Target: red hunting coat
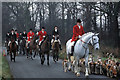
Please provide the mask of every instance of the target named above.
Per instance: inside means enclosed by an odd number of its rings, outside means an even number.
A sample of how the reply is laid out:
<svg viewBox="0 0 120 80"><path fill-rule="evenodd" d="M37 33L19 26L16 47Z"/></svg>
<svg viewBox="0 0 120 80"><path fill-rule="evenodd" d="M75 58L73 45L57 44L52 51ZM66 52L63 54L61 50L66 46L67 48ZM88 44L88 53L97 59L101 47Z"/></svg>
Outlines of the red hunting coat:
<svg viewBox="0 0 120 80"><path fill-rule="evenodd" d="M33 33L28 32L27 37L28 37L28 41L30 41L30 36L31 37L33 37L31 39L33 39L34 33L32 32Z"/></svg>
<svg viewBox="0 0 120 80"><path fill-rule="evenodd" d="M85 33L82 25L80 26L80 30L78 26L79 25L75 25L73 28L73 34L71 42L74 41L76 41L79 35L81 36Z"/></svg>
<svg viewBox="0 0 120 80"><path fill-rule="evenodd" d="M40 36L39 39L39 41L42 41L43 40L43 36L46 36L47 34L45 30L43 34L42 31L39 31L38 36Z"/></svg>
<svg viewBox="0 0 120 80"><path fill-rule="evenodd" d="M19 33L17 33L16 36L17 39L19 37Z"/></svg>

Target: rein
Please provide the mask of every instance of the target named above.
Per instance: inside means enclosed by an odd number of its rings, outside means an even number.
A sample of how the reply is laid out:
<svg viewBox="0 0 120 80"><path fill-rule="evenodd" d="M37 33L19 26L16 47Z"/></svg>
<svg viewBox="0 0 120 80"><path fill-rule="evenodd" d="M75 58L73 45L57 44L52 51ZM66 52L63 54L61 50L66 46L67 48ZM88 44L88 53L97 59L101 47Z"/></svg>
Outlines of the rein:
<svg viewBox="0 0 120 80"><path fill-rule="evenodd" d="M90 45L90 44L84 41L80 38L79 40L82 40L80 41L86 44ZM88 39L92 38L92 42L95 42L93 40L93 36L97 36L95 35L94 35ZM97 44L98 43L100 42L97 42L93 44L93 46Z"/></svg>
<svg viewBox="0 0 120 80"><path fill-rule="evenodd" d="M87 48L88 47L83 46L83 43L82 45L85 50L85 55L82 57L84 58L86 54ZM82 40L80 41L86 44L90 45L90 44L86 42L81 39L82 37L78 40ZM90 40L92 38L92 42L94 42L93 40L93 36L95 36L97 36L95 34L91 37L89 38ZM96 42L97 43L93 43L93 46L97 44L98 43L100 42Z"/></svg>

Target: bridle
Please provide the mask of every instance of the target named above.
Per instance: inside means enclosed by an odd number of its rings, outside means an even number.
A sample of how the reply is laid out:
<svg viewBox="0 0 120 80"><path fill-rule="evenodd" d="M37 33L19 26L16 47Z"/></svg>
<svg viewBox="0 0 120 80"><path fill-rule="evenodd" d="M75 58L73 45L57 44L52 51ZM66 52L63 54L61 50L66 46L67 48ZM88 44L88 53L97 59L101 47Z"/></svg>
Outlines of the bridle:
<svg viewBox="0 0 120 80"><path fill-rule="evenodd" d="M97 44L98 43L100 42L98 42L94 43L94 41L93 37L96 36L98 36L94 34L93 36L88 39L92 38L93 46ZM80 38L81 42L82 42L89 45L91 44L84 41Z"/></svg>
<svg viewBox="0 0 120 80"><path fill-rule="evenodd" d="M93 36L89 38L90 40L92 38L93 45L92 43L93 47L94 46L100 42L98 42L94 43L94 41L93 37L98 35L93 34L95 35L91 35ZM84 58L86 54L87 48L89 47L86 47L82 44L82 45L85 50L85 55L82 57ZM82 40L82 36L80 39L82 43L86 44L90 45L90 43L88 43Z"/></svg>

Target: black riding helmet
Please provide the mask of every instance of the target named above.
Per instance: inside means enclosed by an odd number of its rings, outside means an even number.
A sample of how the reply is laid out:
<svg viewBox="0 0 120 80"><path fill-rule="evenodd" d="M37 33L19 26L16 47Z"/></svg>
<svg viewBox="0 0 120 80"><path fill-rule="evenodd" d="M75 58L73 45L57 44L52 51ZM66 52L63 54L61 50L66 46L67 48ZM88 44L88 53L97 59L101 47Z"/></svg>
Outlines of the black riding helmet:
<svg viewBox="0 0 120 80"><path fill-rule="evenodd" d="M76 20L78 21L76 22L81 23L81 20L79 19Z"/></svg>
<svg viewBox="0 0 120 80"><path fill-rule="evenodd" d="M42 27L42 29L45 29L45 27Z"/></svg>
<svg viewBox="0 0 120 80"><path fill-rule="evenodd" d="M29 30L32 31L32 29Z"/></svg>

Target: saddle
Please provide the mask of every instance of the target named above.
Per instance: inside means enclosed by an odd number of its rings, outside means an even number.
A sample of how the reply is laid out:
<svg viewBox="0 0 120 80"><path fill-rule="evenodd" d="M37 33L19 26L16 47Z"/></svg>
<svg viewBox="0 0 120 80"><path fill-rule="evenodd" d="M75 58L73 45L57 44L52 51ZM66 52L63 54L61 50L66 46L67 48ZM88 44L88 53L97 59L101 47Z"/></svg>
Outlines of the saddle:
<svg viewBox="0 0 120 80"><path fill-rule="evenodd" d="M77 39L74 43L72 47L71 48L71 56L73 56L74 51L74 47L76 44L76 42L80 39Z"/></svg>

